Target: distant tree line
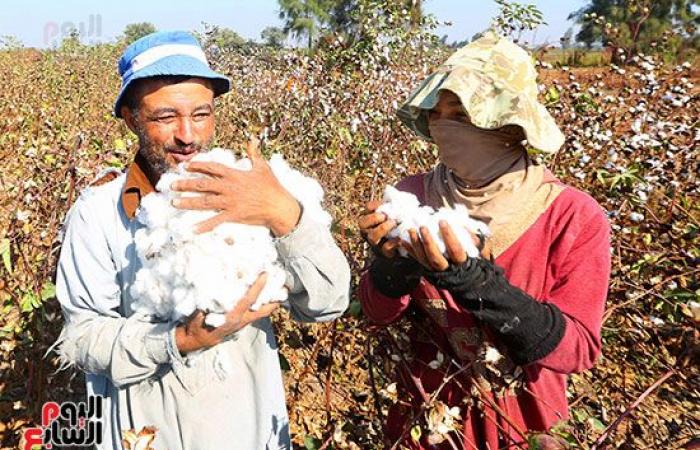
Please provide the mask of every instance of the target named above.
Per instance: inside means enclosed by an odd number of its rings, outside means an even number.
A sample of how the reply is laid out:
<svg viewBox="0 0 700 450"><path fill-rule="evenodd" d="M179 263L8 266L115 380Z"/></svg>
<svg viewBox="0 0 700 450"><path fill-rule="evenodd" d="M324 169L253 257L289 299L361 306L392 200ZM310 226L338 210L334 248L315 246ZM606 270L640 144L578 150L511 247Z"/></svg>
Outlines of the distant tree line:
<svg viewBox="0 0 700 450"><path fill-rule="evenodd" d="M614 54L628 54L657 51L669 55L700 53L700 0L589 0L587 4L568 16L578 27L577 33L572 26L560 40L564 49L580 46L585 48L602 47L611 48ZM279 27L268 26L260 33L260 42L245 39L232 29L220 26L204 24L204 31L196 33L204 45L225 48L262 45L274 48L281 48L292 39L310 49L331 40L343 41L349 45L366 37L372 31L363 26L362 14L384 14L388 16L400 11L404 22L397 26L410 29L423 26L425 17L424 0L278 0L278 12L283 24ZM546 24L542 14L535 5L508 0L494 0L500 10L489 26L518 41L524 31L533 31L533 35L539 25ZM120 43L127 44L157 30L151 22L127 24L120 39ZM11 36L0 36L0 47L9 48L21 46L21 42ZM81 43L77 31L64 38L63 46L75 47ZM480 35L448 44L446 35L440 41L446 46L461 47Z"/></svg>

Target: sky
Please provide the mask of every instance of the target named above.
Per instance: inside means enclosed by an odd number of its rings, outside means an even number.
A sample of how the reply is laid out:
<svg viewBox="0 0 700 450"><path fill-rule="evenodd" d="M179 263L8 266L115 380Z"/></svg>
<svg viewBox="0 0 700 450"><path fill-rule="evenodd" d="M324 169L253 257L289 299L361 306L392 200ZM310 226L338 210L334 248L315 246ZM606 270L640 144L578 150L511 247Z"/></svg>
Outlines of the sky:
<svg viewBox="0 0 700 450"><path fill-rule="evenodd" d="M55 47L72 26L81 31L83 43L113 42L122 32L127 24L138 22L151 22L159 29L203 30L202 22L231 28L245 38L259 40L261 31L268 26L282 26L282 21L278 17L278 4L276 0L211 0L204 2L177 0L131 0L109 1L65 0L61 1L43 0L1 0L0 5L0 36L10 35L19 39L26 47ZM497 6L492 0L424 0L425 12L435 15L438 20L452 22L451 26L440 26L437 31L438 36L447 35L447 42L460 41L471 38L474 34L485 29L497 10ZM569 14L586 4L587 0L528 0L541 10L548 25L538 28L536 35L526 34L523 40L531 42L556 44L572 23L566 19Z"/></svg>

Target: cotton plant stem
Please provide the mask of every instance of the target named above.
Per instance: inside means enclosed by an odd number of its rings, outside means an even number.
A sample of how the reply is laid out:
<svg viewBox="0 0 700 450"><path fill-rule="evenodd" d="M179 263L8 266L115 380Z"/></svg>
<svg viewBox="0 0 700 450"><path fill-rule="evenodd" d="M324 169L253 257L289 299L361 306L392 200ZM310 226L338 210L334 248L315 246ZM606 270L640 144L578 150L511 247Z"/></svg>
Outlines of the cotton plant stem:
<svg viewBox="0 0 700 450"><path fill-rule="evenodd" d="M374 354L372 349L371 340L371 336L368 336L366 343L366 350L367 356L369 377L370 387L373 395L374 405L377 412L377 416L382 427L383 435L385 435L385 423L382 412L381 407L381 403L379 395L374 377L374 367L373 358Z"/></svg>
<svg viewBox="0 0 700 450"><path fill-rule="evenodd" d="M377 185L376 181L379 173L377 169L380 167L380 164L383 159L389 136L389 131L388 129L383 133L381 142L379 146L378 155L377 159L373 168L373 176L371 184L370 200L374 200L375 196L375 188Z"/></svg>
<svg viewBox="0 0 700 450"><path fill-rule="evenodd" d="M444 378L441 384L432 395L428 402L423 402L419 411L411 419L408 424L404 429L401 435L391 448L394 449L402 442L404 437L416 420L424 414L426 410L439 395L444 388L446 386L457 376L470 368L472 364L462 366L455 372ZM475 450L478 448L472 443Z"/></svg>
<svg viewBox="0 0 700 450"><path fill-rule="evenodd" d="M486 393L481 386L479 386L478 382L475 382L471 385L478 391L481 396L480 400L487 404L508 423L525 442L527 442L527 437L524 431L514 422L510 418L498 405L486 396Z"/></svg>
<svg viewBox="0 0 700 450"><path fill-rule="evenodd" d="M525 441L528 441L524 431L514 424L508 415L503 411L494 403L489 399L485 397L486 394L478 384L477 380L472 379L472 384L478 390L482 397L490 402L489 404L492 408L498 415L502 416L505 421L511 426L515 429L519 436ZM511 438L510 437L508 432L507 434L498 422L494 422L497 427L502 429L501 430L507 436L513 441L513 444L521 448L520 444ZM464 388L460 383L460 387L467 395L471 395ZM458 365L458 361L452 356L452 362ZM438 345L433 338L433 340L436 346ZM470 362L469 366L470 368L472 364ZM447 352L448 356L451 352Z"/></svg>
<svg viewBox="0 0 700 450"><path fill-rule="evenodd" d="M333 441L333 433L332 430L330 434L323 443L319 450L326 450L330 445Z"/></svg>
<svg viewBox="0 0 700 450"><path fill-rule="evenodd" d="M336 325L337 319L331 323L332 330L331 339L331 348L329 354L329 362L326 373L325 395L326 407L327 419L330 424L331 417L331 387L332 379L333 355L336 345L337 329Z"/></svg>
<svg viewBox="0 0 700 450"><path fill-rule="evenodd" d="M290 403L289 410L292 410L295 403L298 397L298 388L302 380L307 376L311 369L311 365L307 364L302 372L298 378L296 379L297 383L297 389L294 394L292 401ZM310 356L309 361L315 360L317 354L321 347L321 343L328 335L331 330L331 326L327 326L323 333L322 337L315 343Z"/></svg>
<svg viewBox="0 0 700 450"><path fill-rule="evenodd" d="M451 436L448 435L450 434L446 434L445 437L448 442L453 450L459 450L459 448L454 441ZM461 448L464 449L464 447L462 444Z"/></svg>
<svg viewBox="0 0 700 450"><path fill-rule="evenodd" d="M401 361L404 369L414 384L415 387L418 391L422 398L423 402L429 402L430 398L426 392L420 379L411 373L407 362L404 357L400 347L393 336L389 333L387 333L388 336Z"/></svg>
<svg viewBox="0 0 700 450"><path fill-rule="evenodd" d="M503 434L506 438L512 442L511 444L507 444L508 448L510 448L514 446L520 449L523 449L522 444L511 437L507 431L501 424L494 420L490 416L486 415L484 416L493 423ZM470 394L457 380L456 382L458 386L465 394L470 395ZM477 445L471 444L475 447L473 448L478 450Z"/></svg>
<svg viewBox="0 0 700 450"><path fill-rule="evenodd" d="M450 361L456 366L462 368L453 374L445 378L439 390L440 390L448 383L453 380L456 376L474 365L470 363L464 366L460 366L461 362L453 356L451 351L446 350L437 342L432 337L419 323L414 321L414 325L421 329L427 336L431 336L431 339L436 347L446 355L450 356ZM525 433L516 426L514 424L505 412L502 411L498 406L493 403L491 403L492 408L497 414L502 416L506 422L510 424L524 441L527 441ZM494 424L514 443L512 444L522 449L522 445L510 437L509 433L498 423L494 420ZM479 388L477 380L472 380L472 385L476 386L482 397L485 397L485 393ZM467 395L472 395L457 381L456 381L461 390Z"/></svg>
<svg viewBox="0 0 700 450"><path fill-rule="evenodd" d="M417 419L422 416L430 405L443 389L448 384L460 374L472 367L471 363L461 366L451 357L450 362L460 368L455 372L444 378L442 383L432 395L428 397L419 380L415 380L413 376L410 376L416 388L422 395L423 401L418 412L414 414L404 427L401 434L389 449L392 450L397 449ZM514 429L525 443L527 439L523 431L495 404L485 397L485 392L478 385L477 387L484 401ZM390 343L397 350L402 364L402 369L410 374L407 363L402 355L395 338L385 331L385 334L389 337ZM510 437L499 423L493 422L512 442L517 447L523 449L522 445ZM464 393L469 394L459 382L458 384ZM476 386L477 382L471 383ZM439 349L441 347L436 343ZM474 449L478 448L474 445Z"/></svg>
<svg viewBox="0 0 700 450"><path fill-rule="evenodd" d="M623 283L641 290L639 294L633 296L625 302L612 306L605 311L602 322L605 323L615 310L622 308L630 304L632 304L645 295L654 295L659 296L653 290L675 279L694 274L700 272L700 269L695 269L688 271L668 277L656 284L649 290L642 288L637 285L633 285L627 282ZM668 299L663 298L664 302Z"/></svg>
<svg viewBox="0 0 700 450"><path fill-rule="evenodd" d="M614 422L607 427L591 448L591 450L598 450L602 445L611 433L618 427L620 423L628 417L638 405L642 403L648 396L662 384L677 372L675 369L670 369L665 373L651 385L630 405L627 408Z"/></svg>

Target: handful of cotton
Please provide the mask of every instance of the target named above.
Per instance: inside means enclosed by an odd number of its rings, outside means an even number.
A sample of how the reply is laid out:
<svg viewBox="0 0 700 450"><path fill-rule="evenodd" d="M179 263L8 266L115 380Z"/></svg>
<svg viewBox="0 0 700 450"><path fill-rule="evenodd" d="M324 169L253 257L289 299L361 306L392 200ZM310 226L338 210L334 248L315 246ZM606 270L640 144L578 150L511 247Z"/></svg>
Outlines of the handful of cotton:
<svg viewBox="0 0 700 450"><path fill-rule="evenodd" d="M401 191L391 186L386 186L383 196L383 204L378 207L376 211L385 214L388 218L396 221L397 226L388 233L388 238L399 238L407 243L411 243L409 233L410 229L418 230L423 226L429 230L441 253L445 254L446 247L439 229L439 223L443 220L447 222L469 257L479 257L479 250L472 240L472 234L480 234L487 236L491 233L486 224L471 218L467 207L460 204L453 208L449 207L442 207L437 210L429 206L421 206L416 196L410 193ZM407 256L406 250L399 246L399 251L402 256Z"/></svg>
<svg viewBox="0 0 700 450"><path fill-rule="evenodd" d="M178 320L189 317L196 309L207 312L205 323L216 328L225 322L225 313L233 309L262 271L267 272L267 282L251 309L257 309L262 305L271 301L283 301L287 299L286 272L280 262L272 236L266 227L234 223L224 223L207 233L195 234L194 229L197 224L216 215L216 211L185 210L173 207L170 201L181 196L196 196L198 193L171 191L172 183L180 179L205 177L200 174L186 171L181 163L175 170L162 175L156 187L157 191L144 197L136 217L144 226L135 233L135 246L142 267L138 270L130 292L135 301L134 310L166 320ZM273 155L269 163L273 172L281 183L303 206L305 216L329 227L331 218L321 205L324 193L318 182L291 168L281 155ZM219 148L194 156L193 161L217 162L238 170L251 170L251 161L246 158L238 159L229 151Z"/></svg>

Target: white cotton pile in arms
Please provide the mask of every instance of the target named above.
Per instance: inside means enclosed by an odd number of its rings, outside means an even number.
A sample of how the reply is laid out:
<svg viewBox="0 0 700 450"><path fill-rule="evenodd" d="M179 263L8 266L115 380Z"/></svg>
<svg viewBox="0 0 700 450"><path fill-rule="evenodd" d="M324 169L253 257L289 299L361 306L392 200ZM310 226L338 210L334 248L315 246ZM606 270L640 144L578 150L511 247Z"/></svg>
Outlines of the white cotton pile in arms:
<svg viewBox="0 0 700 450"><path fill-rule="evenodd" d="M386 186L383 196L383 204L378 207L377 212L384 213L388 218L397 221L397 226L388 234L388 238L398 238L410 244L409 229L415 229L419 234L419 229L422 225L428 228L441 253L446 254L446 247L439 229L439 222L445 219L469 257L479 257L479 251L472 238L472 234L482 234L487 237L490 233L486 224L471 218L465 205L458 205L454 208L442 207L436 210L429 206L422 206L416 196L410 193L401 191L391 186ZM406 256L406 250L399 248L401 255Z"/></svg>
<svg viewBox="0 0 700 450"><path fill-rule="evenodd" d="M225 222L208 233L194 234L196 224L216 215L217 211L204 211L177 209L170 204L173 199L182 196L195 196L199 193L171 191L170 186L175 180L205 177L200 174L189 172L180 164L176 170L163 174L156 187L157 191L144 197L136 217L144 226L135 233L136 250L142 266L138 271L130 292L135 301L134 306L136 311L166 320L179 320L187 317L198 309L206 312L206 324L216 327L224 323L225 313L231 310L263 271L267 273L267 282L254 305L253 310L270 301L283 301L287 299L286 272L280 262L272 236L266 227ZM304 216L330 227L331 217L322 207L323 189L316 180L305 176L290 167L281 155L273 155L269 163L273 172L281 183L304 207ZM229 151L217 148L194 157L191 161L207 161L220 163L241 170L250 170L251 164L247 158L238 159Z"/></svg>

